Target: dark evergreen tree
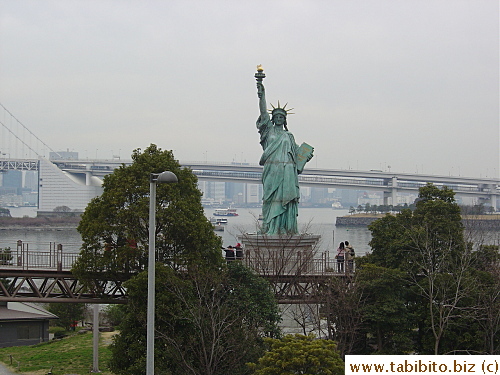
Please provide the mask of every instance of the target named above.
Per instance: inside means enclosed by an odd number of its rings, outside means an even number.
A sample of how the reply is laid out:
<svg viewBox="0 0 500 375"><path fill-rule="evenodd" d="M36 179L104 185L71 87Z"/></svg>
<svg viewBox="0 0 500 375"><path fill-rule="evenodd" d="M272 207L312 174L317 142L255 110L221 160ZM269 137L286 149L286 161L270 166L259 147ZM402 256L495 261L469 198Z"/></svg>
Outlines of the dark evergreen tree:
<svg viewBox="0 0 500 375"><path fill-rule="evenodd" d="M359 293L365 297L361 310L363 318L363 326L364 336L368 338L367 346L375 348L377 354L405 354L411 352L413 348L415 320L411 310L411 305L409 301L409 295L408 284L405 280L404 273L396 269L385 268L369 264L365 264L357 273L356 280L359 285Z"/></svg>
<svg viewBox="0 0 500 375"><path fill-rule="evenodd" d="M248 369L244 363L257 360L264 352L263 337L279 337L279 330L277 326L280 316L273 294L268 283L238 262L233 262L226 267L222 267L217 273L210 271L199 271L182 274L158 262L156 270L156 307L155 374L197 374L201 375L226 374L248 374ZM143 293L147 285L147 274L143 272L126 283L129 296L129 303L126 307L125 319L119 328L121 332L116 338L112 347L113 355L111 363L111 370L118 374L128 375L144 373L146 356L145 348L146 336L146 300Z"/></svg>
<svg viewBox="0 0 500 375"><path fill-rule="evenodd" d="M204 215L201 203L201 193L197 187L197 179L190 169L181 167L170 151L163 151L152 144L142 152L139 148L132 153L133 164L127 166L123 165L104 178L102 195L93 199L88 205L78 227L83 243L79 259L74 266L73 272L91 285L96 274L105 275L108 279L123 278L124 274L134 274L143 270L147 264L149 224L149 206L150 174L171 171L178 177L178 184L157 184L156 213L156 248L157 260L176 268L197 264L197 266L219 267L222 261L220 237L214 234L211 225Z"/></svg>
<svg viewBox="0 0 500 375"><path fill-rule="evenodd" d="M407 331L407 322L413 321L416 339L412 350L422 354L440 354L456 352L465 352L478 353L494 350L495 345L491 345L492 335L486 334L486 325L479 323L489 321L489 331L497 331L498 319L490 315L478 321L477 317L479 312L491 311L491 306L497 306L498 298L488 300L480 296L479 290L489 289L487 280L494 280L492 266L484 275L480 275L478 256L464 240L464 233L459 206L455 202L453 191L445 186L441 188L429 184L421 188L413 211L403 209L398 215L387 215L368 226L372 233L371 247L373 252L360 260L359 277L368 270L370 263L377 266L395 270L400 273L400 280L395 285L406 283L409 293L399 295L404 297L401 308L409 314L399 323L393 322L399 332ZM383 332L378 337L382 339L391 335L394 327L382 326ZM366 319L378 318L369 307L364 311ZM382 310L391 309L392 298L379 306ZM377 276L370 284L384 286L384 280ZM490 342L488 351L480 342L483 337ZM366 290L369 299L377 290ZM386 347L382 340L378 346ZM380 274L386 275L388 270Z"/></svg>
<svg viewBox="0 0 500 375"><path fill-rule="evenodd" d="M249 363L249 366L254 370L253 374L258 375L280 375L284 374L327 375L341 375L345 373L344 368L344 363L339 354L335 344L329 340L316 339L313 335L306 336L297 334L295 335L288 335L281 339L266 339L269 349L262 358L259 359L258 363Z"/></svg>
<svg viewBox="0 0 500 375"><path fill-rule="evenodd" d="M63 327L65 330L69 330L73 327L75 327L77 322L82 320L84 317L87 305L83 303L51 303L47 305L47 310L54 314L60 319L54 320L52 324L59 327Z"/></svg>
<svg viewBox="0 0 500 375"><path fill-rule="evenodd" d="M155 374L242 374L248 371L244 364L259 357L264 351L262 337L279 335L277 323L280 319L276 302L268 283L237 262L228 266L223 262L220 238L213 233L212 226L204 215L196 177L190 169L181 168L171 151L163 151L152 145L142 152L136 149L132 155L133 165L120 167L104 179L102 195L92 200L86 209L78 228L83 240L81 256L73 270L89 288L98 292L101 278L118 281L132 277L125 285L129 303L125 306L119 335L115 338L111 367L116 374L144 374L146 356L147 274L145 270L148 254L150 173L172 172L178 177L178 184L157 184L156 229L156 269Z"/></svg>

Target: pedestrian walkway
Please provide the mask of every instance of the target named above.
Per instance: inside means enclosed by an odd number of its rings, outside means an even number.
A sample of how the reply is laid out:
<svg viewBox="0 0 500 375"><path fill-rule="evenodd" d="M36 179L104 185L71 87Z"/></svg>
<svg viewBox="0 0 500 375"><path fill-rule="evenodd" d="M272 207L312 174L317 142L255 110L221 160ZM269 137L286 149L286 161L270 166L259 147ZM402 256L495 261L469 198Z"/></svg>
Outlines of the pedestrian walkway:
<svg viewBox="0 0 500 375"><path fill-rule="evenodd" d="M7 369L7 367L0 363L0 375L19 375L19 373L15 373Z"/></svg>

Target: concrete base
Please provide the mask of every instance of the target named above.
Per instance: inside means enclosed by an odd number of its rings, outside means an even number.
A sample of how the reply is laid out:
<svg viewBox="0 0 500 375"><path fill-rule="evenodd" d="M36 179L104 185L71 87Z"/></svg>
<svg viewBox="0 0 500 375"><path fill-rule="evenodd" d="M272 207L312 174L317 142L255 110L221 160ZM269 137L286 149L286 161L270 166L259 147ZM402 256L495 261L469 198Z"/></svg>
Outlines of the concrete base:
<svg viewBox="0 0 500 375"><path fill-rule="evenodd" d="M247 233L237 237L238 241L243 244L244 254L244 263L262 275L294 275L307 273L312 271L314 267L314 255L318 250L317 245L321 236L312 234L282 235L274 235L252 234Z"/></svg>

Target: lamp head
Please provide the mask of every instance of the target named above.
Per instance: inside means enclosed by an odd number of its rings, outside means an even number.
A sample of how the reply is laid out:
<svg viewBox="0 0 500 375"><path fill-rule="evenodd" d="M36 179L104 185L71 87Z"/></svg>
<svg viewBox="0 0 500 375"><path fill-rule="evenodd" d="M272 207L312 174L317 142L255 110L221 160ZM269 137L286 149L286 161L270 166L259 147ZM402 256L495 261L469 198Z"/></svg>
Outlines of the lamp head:
<svg viewBox="0 0 500 375"><path fill-rule="evenodd" d="M163 183L175 183L179 182L177 177L173 172L169 171L165 171L158 174L156 173L151 173L150 178L150 182Z"/></svg>

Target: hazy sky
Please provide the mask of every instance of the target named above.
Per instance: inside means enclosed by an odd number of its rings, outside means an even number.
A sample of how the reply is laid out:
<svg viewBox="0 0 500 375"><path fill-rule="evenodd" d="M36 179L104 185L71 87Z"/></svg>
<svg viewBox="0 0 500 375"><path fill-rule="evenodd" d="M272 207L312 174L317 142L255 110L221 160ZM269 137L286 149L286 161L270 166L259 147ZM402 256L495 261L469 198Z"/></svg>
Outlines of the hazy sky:
<svg viewBox="0 0 500 375"><path fill-rule="evenodd" d="M308 166L335 169L380 169L400 172L487 177L499 177L499 6L497 0L422 0L228 1L60 0L0 0L0 102L53 149L79 151L81 157L112 158L112 153L128 159L132 150L154 143L164 149L172 149L179 160L238 161L257 163L261 152L255 121L259 112L254 75L256 64L263 64L267 77L264 81L268 101L276 105L278 100L296 109L287 121L298 145L305 141L315 147L315 157ZM9 117L1 110L1 121L9 123Z"/></svg>

